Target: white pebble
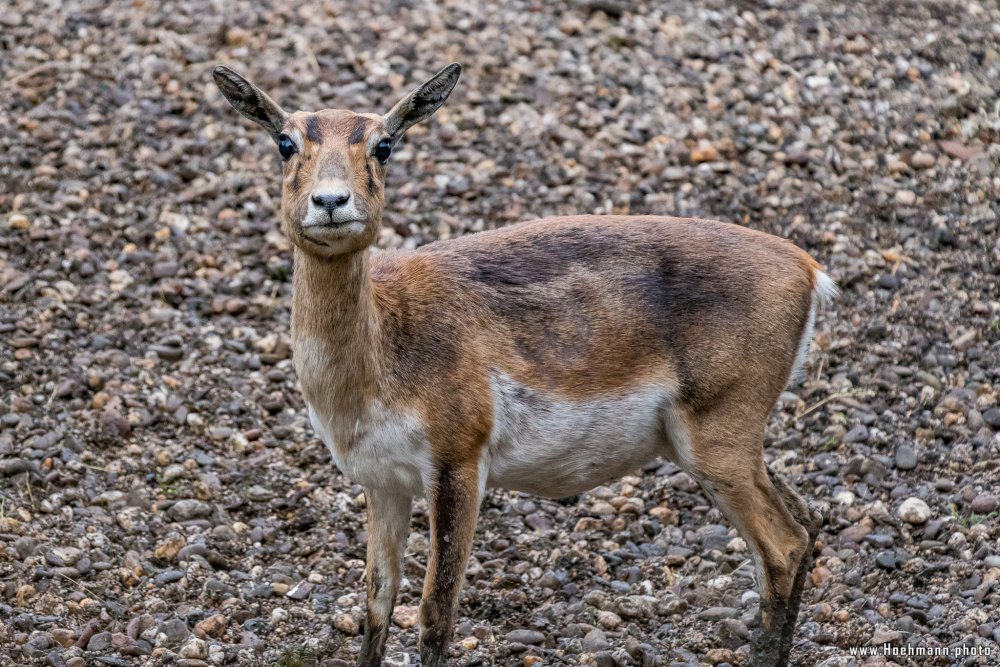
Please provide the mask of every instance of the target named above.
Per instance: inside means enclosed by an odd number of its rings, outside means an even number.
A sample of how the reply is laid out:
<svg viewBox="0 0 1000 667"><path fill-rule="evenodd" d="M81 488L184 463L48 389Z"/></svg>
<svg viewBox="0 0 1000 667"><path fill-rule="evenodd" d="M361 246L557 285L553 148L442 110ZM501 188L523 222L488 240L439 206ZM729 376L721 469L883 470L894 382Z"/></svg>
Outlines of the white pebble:
<svg viewBox="0 0 1000 667"><path fill-rule="evenodd" d="M917 525L925 523L931 517L931 511L927 503L920 499L915 497L911 497L903 502L898 509L897 513L900 518L908 523Z"/></svg>

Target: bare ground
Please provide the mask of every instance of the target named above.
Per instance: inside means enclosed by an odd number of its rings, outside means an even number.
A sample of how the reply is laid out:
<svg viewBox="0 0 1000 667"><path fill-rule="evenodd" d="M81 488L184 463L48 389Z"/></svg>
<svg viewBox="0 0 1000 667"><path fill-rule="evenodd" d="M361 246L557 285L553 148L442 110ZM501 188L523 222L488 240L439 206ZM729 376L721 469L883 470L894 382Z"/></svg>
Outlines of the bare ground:
<svg viewBox="0 0 1000 667"><path fill-rule="evenodd" d="M1000 659L1000 492L999 488L1000 201L1000 10L995 3L919 2L508 2L63 2L12 1L0 17L0 665L345 665L357 651L363 606L364 510L360 488L338 474L308 425L291 366L288 333L291 253L276 229L278 155L265 135L231 111L211 84L210 68L222 61L245 73L291 109L329 106L384 111L411 87L453 59L467 66L459 87L432 122L414 129L393 159L383 246L408 246L550 214L630 212L716 217L789 237L819 258L842 287L842 298L822 318L805 380L789 389L771 420L765 455L828 515L804 600L793 665L996 665ZM658 464L570 501L557 502L497 491L487 497L461 606L453 661L460 665L742 665L757 603L745 545L683 472ZM416 662L415 614L426 555L426 518L418 505L389 652L392 665ZM992 655L928 658L852 658L851 647L888 644Z"/></svg>

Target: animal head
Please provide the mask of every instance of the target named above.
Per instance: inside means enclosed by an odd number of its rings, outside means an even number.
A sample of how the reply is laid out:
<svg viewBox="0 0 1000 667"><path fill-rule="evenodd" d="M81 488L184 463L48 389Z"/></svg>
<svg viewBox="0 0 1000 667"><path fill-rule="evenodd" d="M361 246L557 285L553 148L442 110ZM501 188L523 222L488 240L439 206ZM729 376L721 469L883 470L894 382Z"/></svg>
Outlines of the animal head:
<svg viewBox="0 0 1000 667"><path fill-rule="evenodd" d="M274 141L281 157L283 174L281 212L282 231L299 248L313 255L331 257L358 252L373 244L378 237L384 205L386 168L394 148L408 128L432 115L446 100L458 81L462 66L453 62L400 100L386 115L330 109L313 112L287 113L269 96L246 79L227 67L217 66L213 73L216 85L236 110L265 129Z"/></svg>

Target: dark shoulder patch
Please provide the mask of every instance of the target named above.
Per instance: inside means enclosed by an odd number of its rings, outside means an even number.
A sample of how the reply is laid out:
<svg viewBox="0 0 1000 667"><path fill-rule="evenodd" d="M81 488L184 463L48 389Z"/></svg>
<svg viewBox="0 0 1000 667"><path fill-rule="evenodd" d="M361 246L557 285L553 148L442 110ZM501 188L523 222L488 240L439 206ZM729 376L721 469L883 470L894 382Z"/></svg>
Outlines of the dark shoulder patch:
<svg viewBox="0 0 1000 667"><path fill-rule="evenodd" d="M352 127L348 136L348 143L351 145L355 145L363 141L368 123L368 119L362 116L355 116Z"/></svg>
<svg viewBox="0 0 1000 667"><path fill-rule="evenodd" d="M318 143L322 141L323 137L323 133L320 120L317 116L313 115L308 117L306 124L306 136L309 141Z"/></svg>

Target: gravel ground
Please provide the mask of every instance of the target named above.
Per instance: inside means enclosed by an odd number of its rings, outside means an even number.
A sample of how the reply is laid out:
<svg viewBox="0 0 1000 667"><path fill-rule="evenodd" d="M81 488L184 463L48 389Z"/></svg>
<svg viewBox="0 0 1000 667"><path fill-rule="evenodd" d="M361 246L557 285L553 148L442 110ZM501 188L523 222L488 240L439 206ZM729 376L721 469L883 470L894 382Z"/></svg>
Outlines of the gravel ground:
<svg viewBox="0 0 1000 667"><path fill-rule="evenodd" d="M1000 90L1000 10L996 3L957 2L679 2L574 1L430 2L129 2L9 0L0 15L0 410L0 665L348 665L359 647L366 534L362 490L338 473L308 424L291 365L288 334L291 252L276 227L279 157L265 134L232 112L211 83L210 69L222 61L245 73L289 108L383 110L444 63L460 60L467 68L450 102L393 154L383 246L409 246L544 215L592 212L679 214L725 219L789 237L822 260L844 293L821 319L806 379L785 393L768 429L767 456L828 514L803 604L795 666L1000 664L1000 407L1000 247ZM671 465L654 465L579 497L557 502L497 490L486 499L459 614L454 660L457 665L742 665L757 603L745 544L688 478ZM415 613L427 550L425 505L417 506L389 648L391 665L416 662ZM883 645L991 650L991 657L852 658L850 647Z"/></svg>

